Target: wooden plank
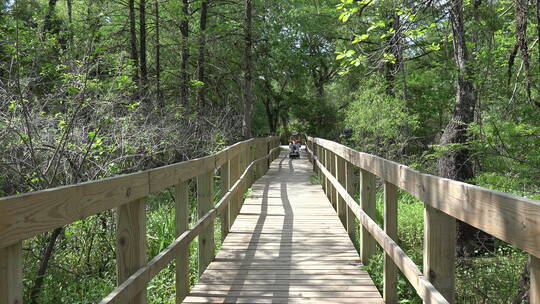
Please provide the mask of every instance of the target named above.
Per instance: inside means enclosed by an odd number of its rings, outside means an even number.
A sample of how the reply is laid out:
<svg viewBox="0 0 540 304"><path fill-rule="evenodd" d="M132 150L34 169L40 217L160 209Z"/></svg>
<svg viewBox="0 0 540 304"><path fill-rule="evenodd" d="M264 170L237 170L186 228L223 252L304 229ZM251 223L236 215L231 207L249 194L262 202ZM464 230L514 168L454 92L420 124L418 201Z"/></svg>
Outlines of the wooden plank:
<svg viewBox="0 0 540 304"><path fill-rule="evenodd" d="M206 172L215 169L215 159L213 155L208 156L159 168L148 170L149 175L150 189L151 193L160 191L166 188L175 185L180 180L188 180L193 178L204 172Z"/></svg>
<svg viewBox="0 0 540 304"><path fill-rule="evenodd" d="M329 149L329 164L328 168L333 177L336 177L336 161L335 154L331 151ZM337 196L334 186L330 183L329 188L330 201L335 211L337 212L337 205L336 194Z"/></svg>
<svg viewBox="0 0 540 304"><path fill-rule="evenodd" d="M263 303L284 304L291 303L291 304L298 303L313 303L324 304L353 303L357 304L361 301L362 304L380 304L384 303L380 298L331 298L333 297L325 298L318 298L314 299L310 298L267 297L259 298L261 297L238 297L216 296L189 296L184 303L188 304L191 303L244 303L256 304Z"/></svg>
<svg viewBox="0 0 540 304"><path fill-rule="evenodd" d="M355 165L374 174L406 191L427 204L492 235L504 241L514 245L535 256L540 257L540 229L540 201L517 196L431 175L420 173L404 165L397 163L372 155L360 152L334 142L314 137L314 142L334 152Z"/></svg>
<svg viewBox="0 0 540 304"><path fill-rule="evenodd" d="M226 291L230 290L233 291L239 290L252 291L291 291L295 292L304 291L342 291L377 291L376 287L370 284L358 285L308 285L301 283L296 283L293 281L289 281L291 285L256 284L252 285L236 284L214 284L198 284L193 290L202 290L209 289L217 291L221 290Z"/></svg>
<svg viewBox="0 0 540 304"><path fill-rule="evenodd" d="M394 185L388 182L384 182L384 231L392 240L397 240L398 236L397 189ZM397 304L398 302L397 283L398 275L396 266L389 255L385 253L384 262L384 268L383 277L384 284L383 297L386 304Z"/></svg>
<svg viewBox="0 0 540 304"><path fill-rule="evenodd" d="M117 264L117 281L119 286L126 281L130 276L139 270L146 262L146 234L145 211L145 205L146 199L139 199L118 208L117 233L117 246L116 250ZM142 285L134 294L130 299L124 299L122 303L139 304L146 304L146 286Z"/></svg>
<svg viewBox="0 0 540 304"><path fill-rule="evenodd" d="M530 289L529 294L530 300L530 304L540 304L540 259L534 256L530 256L531 261L530 262Z"/></svg>
<svg viewBox="0 0 540 304"><path fill-rule="evenodd" d="M455 268L456 234L456 220L441 211L426 205L424 215L424 275L443 296L447 299L449 303L454 303L455 285Z"/></svg>
<svg viewBox="0 0 540 304"><path fill-rule="evenodd" d="M221 186L221 190L224 196L229 190L230 188L230 161L228 161L220 168ZM224 241L226 236L228 235L231 223L231 207L229 203L224 211L221 215L221 234L222 242Z"/></svg>
<svg viewBox="0 0 540 304"><path fill-rule="evenodd" d="M353 197L355 194L355 182L356 178L355 173L355 166L350 163L346 161L345 171L346 169L345 178L346 178L345 187L350 196ZM353 213L344 201L346 213L346 225L347 231L351 240L355 241L356 224L355 217Z"/></svg>
<svg viewBox="0 0 540 304"><path fill-rule="evenodd" d="M22 242L20 242L5 248L0 248L0 304L19 304L23 303L23 277L22 273L23 268L22 255Z"/></svg>
<svg viewBox="0 0 540 304"><path fill-rule="evenodd" d="M185 301L206 302L243 302L255 303L262 300L280 303L310 300L317 303L349 301L353 299L361 303L382 303L382 299L369 276L361 267L358 256L343 226L325 197L319 186L311 184L309 180L311 165L304 159L292 161L294 179L289 170L279 170L279 162L273 162L269 174L260 179L252 186L253 192L247 199L214 261L209 266ZM254 161L248 171L257 166ZM280 157L286 157L286 153L282 153Z"/></svg>
<svg viewBox="0 0 540 304"><path fill-rule="evenodd" d="M341 197L337 191L335 191L336 200L337 204L337 214L343 226L347 229L347 214L346 210L347 208L345 202ZM342 185L346 186L346 178L345 163L344 159L336 155L335 156L335 166L336 176L338 180Z"/></svg>
<svg viewBox="0 0 540 304"><path fill-rule="evenodd" d="M328 195L328 183L325 176L323 175L321 175L321 179L323 188L323 192ZM321 155L322 165L326 167L327 159L326 157L327 155L326 149L325 149L321 147Z"/></svg>
<svg viewBox="0 0 540 304"><path fill-rule="evenodd" d="M148 173L136 173L108 179L55 188L8 197L0 198L0 248L7 247L21 241L95 214L117 207L134 200L148 196Z"/></svg>
<svg viewBox="0 0 540 304"><path fill-rule="evenodd" d="M175 212L176 234L177 239L189 228L189 186L188 181L181 181L176 186ZM189 243L187 243L180 248L175 260L176 282L176 303L181 303L189 292Z"/></svg>
<svg viewBox="0 0 540 304"><path fill-rule="evenodd" d="M198 208L197 208L199 217L203 216L213 208L213 172L207 172L197 177L197 188ZM199 274L202 274L214 257L214 226L212 222L199 236L198 242L199 254Z"/></svg>
<svg viewBox="0 0 540 304"><path fill-rule="evenodd" d="M360 204L361 208L371 219L375 219L376 213L376 183L375 176L366 170L360 169ZM362 227L360 233L360 254L362 262L367 264L368 260L376 253L376 242L366 229L365 227Z"/></svg>
<svg viewBox="0 0 540 304"><path fill-rule="evenodd" d="M239 191L235 191L237 192L232 196L230 206L230 213L231 215L230 226L233 224L237 216L239 208L240 200L240 198ZM230 170L231 180L230 178L231 183L236 183L238 180L240 175L239 172L240 169L239 164L239 156L236 156L230 160Z"/></svg>

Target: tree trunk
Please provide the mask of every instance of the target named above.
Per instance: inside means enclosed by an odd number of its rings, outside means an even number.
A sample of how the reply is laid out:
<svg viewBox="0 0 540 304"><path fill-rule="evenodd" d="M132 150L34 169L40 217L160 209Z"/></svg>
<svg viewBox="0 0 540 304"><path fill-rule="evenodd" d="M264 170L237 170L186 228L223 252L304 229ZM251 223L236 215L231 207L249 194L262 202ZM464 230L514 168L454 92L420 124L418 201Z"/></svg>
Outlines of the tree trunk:
<svg viewBox="0 0 540 304"><path fill-rule="evenodd" d="M156 41L155 50L156 72L156 92L157 102L159 107L164 107L162 94L161 89L161 69L160 50L161 52L160 43L160 27L159 4L159 0L155 0L154 4L155 14L155 23Z"/></svg>
<svg viewBox="0 0 540 304"><path fill-rule="evenodd" d="M242 133L245 138L251 137L252 107L253 109L252 82L252 13L252 0L245 0L245 20L244 27L245 37L244 68L245 66L244 75L244 111L243 118Z"/></svg>
<svg viewBox="0 0 540 304"><path fill-rule="evenodd" d="M537 27L537 37L539 40L540 42L540 0L536 0L536 9ZM540 43L538 43L538 61L537 63L540 69Z"/></svg>
<svg viewBox="0 0 540 304"><path fill-rule="evenodd" d="M522 56L524 72L525 76L525 85L527 97L530 102L532 101L531 94L530 66L529 61L529 56L527 38L527 10L528 0L515 0L516 8L516 28L517 42Z"/></svg>
<svg viewBox="0 0 540 304"><path fill-rule="evenodd" d="M58 0L49 0L47 12L44 19L44 24L43 31L44 33L43 38L45 38L45 34L49 32L57 32L55 28L53 31L53 19L55 15L55 9L57 1Z"/></svg>
<svg viewBox="0 0 540 304"><path fill-rule="evenodd" d="M465 145L468 140L467 130L469 125L474 120L474 110L476 101L475 88L469 71L468 66L470 60L466 45L463 18L462 0L451 0L450 17L453 35L454 55L454 59L458 69L456 100L452 116L445 129L440 141L440 144L449 148L449 151L442 155L439 159L438 164L439 174L443 177L460 181L464 181L473 178L472 165L470 159L470 152ZM471 249L476 238L475 228L463 223L458 226L458 242L457 246L459 255L464 256L472 254ZM450 145L458 145L453 147Z"/></svg>
<svg viewBox="0 0 540 304"><path fill-rule="evenodd" d="M40 265L36 275L36 279L34 285L30 291L30 298L31 304L38 304L38 298L43 286L44 281L44 277L49 265L49 262L53 254L55 245L58 238L63 231L63 227L59 228L56 228L52 233L48 241L48 245L43 249L41 257Z"/></svg>
<svg viewBox="0 0 540 304"><path fill-rule="evenodd" d="M146 46L146 0L139 0L139 15L140 47L140 67L141 85L141 89L145 92L148 80L147 69Z"/></svg>
<svg viewBox="0 0 540 304"><path fill-rule="evenodd" d="M400 28L401 24L399 15L395 14L391 17L392 19L391 27L395 33L391 37L389 41L389 48L391 51L391 53L394 57L394 62L388 61L385 66L385 76L387 89L386 90L388 95L395 96L395 80L399 72L402 67L402 59L401 36L401 30Z"/></svg>
<svg viewBox="0 0 540 304"><path fill-rule="evenodd" d="M188 106L189 90L189 74L188 72L189 58L189 0L183 0L182 13L182 17L180 27L182 37L181 42L181 70L180 99L180 104L181 104L187 107Z"/></svg>
<svg viewBox="0 0 540 304"><path fill-rule="evenodd" d="M69 46L71 50L73 47L73 41L74 37L73 32L73 27L72 8L72 1L74 0L67 0L67 8L68 18L69 34L68 32L69 38Z"/></svg>
<svg viewBox="0 0 540 304"><path fill-rule="evenodd" d="M199 41L198 60L197 77L199 81L203 84L199 89L198 94L198 104L201 109L206 106L206 89L207 85L205 77L205 66L206 36L207 15L208 5L208 0L202 0L201 4L200 19L200 32Z"/></svg>
<svg viewBox="0 0 540 304"><path fill-rule="evenodd" d="M129 15L130 37L130 51L131 59L134 65L133 70L133 81L138 84L139 80L139 59L137 48L136 26L135 21L135 5L134 0L129 0L128 4L129 8Z"/></svg>

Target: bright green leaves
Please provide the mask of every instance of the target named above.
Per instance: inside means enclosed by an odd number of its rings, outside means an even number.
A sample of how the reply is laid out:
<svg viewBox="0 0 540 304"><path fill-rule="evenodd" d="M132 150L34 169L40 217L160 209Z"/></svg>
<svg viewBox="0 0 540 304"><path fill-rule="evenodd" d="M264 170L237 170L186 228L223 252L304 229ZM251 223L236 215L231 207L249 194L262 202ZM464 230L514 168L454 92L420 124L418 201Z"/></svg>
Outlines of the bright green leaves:
<svg viewBox="0 0 540 304"><path fill-rule="evenodd" d="M433 42L432 44L428 46L428 50L433 51L439 51L441 49L441 45L442 44Z"/></svg>
<svg viewBox="0 0 540 304"><path fill-rule="evenodd" d="M351 44L356 44L360 42L364 41L369 38L369 34L363 34L361 35L355 35L355 37L353 41L352 40Z"/></svg>
<svg viewBox="0 0 540 304"><path fill-rule="evenodd" d="M346 58L353 58L351 57L357 53L353 50L347 50L343 52L336 51L336 55L337 53L336 60L340 60Z"/></svg>
<svg viewBox="0 0 540 304"><path fill-rule="evenodd" d="M366 0L357 1L349 0L341 0L341 4L340 2L337 6L336 4L337 11L338 10L342 11L339 17L338 18L341 22L345 23L349 21L350 17L359 12L361 8L368 5L372 1Z"/></svg>
<svg viewBox="0 0 540 304"><path fill-rule="evenodd" d="M396 58L394 54L386 53L383 54L384 60L386 62L388 62L394 64L396 63Z"/></svg>
<svg viewBox="0 0 540 304"><path fill-rule="evenodd" d="M336 55L336 60L344 60L344 64L348 64L353 65L357 67L361 64L364 59L365 61L365 56L354 56L356 55L356 51L352 50L345 50L347 51L339 52L341 51L336 51L337 57ZM347 71L343 72L339 74L344 75Z"/></svg>

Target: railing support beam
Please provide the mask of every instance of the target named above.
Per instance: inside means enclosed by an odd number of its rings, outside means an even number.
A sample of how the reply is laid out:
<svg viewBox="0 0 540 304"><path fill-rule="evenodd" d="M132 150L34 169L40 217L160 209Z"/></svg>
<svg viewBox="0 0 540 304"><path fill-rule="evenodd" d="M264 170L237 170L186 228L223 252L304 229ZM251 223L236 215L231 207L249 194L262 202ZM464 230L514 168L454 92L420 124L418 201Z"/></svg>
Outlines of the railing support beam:
<svg viewBox="0 0 540 304"><path fill-rule="evenodd" d="M396 186L388 182L384 182L384 231L391 239L396 240L398 239L398 228L397 195L397 190ZM394 304L398 303L397 284L397 274L398 276L397 268L391 257L387 254L384 255L384 287L383 296L386 304Z"/></svg>
<svg viewBox="0 0 540 304"><path fill-rule="evenodd" d="M347 206L344 200L339 193L335 191L336 200L337 204L337 214L346 230L347 228ZM345 160L337 155L334 155L335 161L335 173L338 180L340 184L345 185L346 183Z"/></svg>
<svg viewBox="0 0 540 304"><path fill-rule="evenodd" d="M197 178L197 183L198 213L199 218L203 217L212 207L213 203L213 170L200 175ZM202 231L198 237L199 259L199 275L202 275L214 257L214 225L212 223Z"/></svg>
<svg viewBox="0 0 540 304"><path fill-rule="evenodd" d="M442 295L446 298L449 303L454 303L455 285L455 268L456 234L456 219L435 208L426 205L425 209L424 230L424 275Z"/></svg>
<svg viewBox="0 0 540 304"><path fill-rule="evenodd" d="M116 250L117 262L117 280L119 285L129 278L133 274L146 263L146 235L145 206L146 198L142 198L118 207L117 234L117 246ZM145 286L140 289L137 295L133 296L130 301L122 301L123 303L136 304L145 304L147 299L146 287Z"/></svg>
<svg viewBox="0 0 540 304"><path fill-rule="evenodd" d="M176 237L178 237L189 228L189 186L187 181L181 181L176 186L175 212L176 226ZM189 244L185 244L181 249L175 260L176 272L176 303L181 303L187 295L189 291Z"/></svg>
<svg viewBox="0 0 540 304"><path fill-rule="evenodd" d="M375 196L376 181L375 176L371 173L361 168L360 173L361 180L360 191L360 202L362 210L372 219L375 220L376 212L376 194ZM366 228L362 227L361 232L360 254L362 262L366 264L371 257L375 254L376 248L376 242L370 234Z"/></svg>
<svg viewBox="0 0 540 304"><path fill-rule="evenodd" d="M530 296L529 294L530 300L530 304L540 304L540 259L536 257L531 255L530 258L531 260L530 265Z"/></svg>
<svg viewBox="0 0 540 304"><path fill-rule="evenodd" d="M223 212L221 216L221 234L222 242L224 241L229 232L231 220L231 203L229 203L226 208ZM220 168L221 186L221 191L223 195L230 189L230 162L229 160Z"/></svg>
<svg viewBox="0 0 540 304"><path fill-rule="evenodd" d="M22 241L5 248L0 248L0 304L22 304L23 294L23 284L22 271L23 267L22 260Z"/></svg>

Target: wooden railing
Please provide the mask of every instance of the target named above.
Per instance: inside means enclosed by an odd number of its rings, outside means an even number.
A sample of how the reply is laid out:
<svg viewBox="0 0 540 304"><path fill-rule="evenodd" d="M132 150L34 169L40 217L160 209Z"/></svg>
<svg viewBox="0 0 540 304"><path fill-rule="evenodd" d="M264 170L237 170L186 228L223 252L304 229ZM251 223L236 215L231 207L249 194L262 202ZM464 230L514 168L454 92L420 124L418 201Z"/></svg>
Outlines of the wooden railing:
<svg viewBox="0 0 540 304"><path fill-rule="evenodd" d="M238 143L214 155L128 175L9 197L0 198L0 304L22 303L23 294L22 277L22 241L37 235L111 209L117 209L117 276L118 286L100 303L146 303L146 284L172 261L176 259L176 299L179 304L189 292L189 244L195 237L199 236L199 274L204 271L214 256L214 218L221 216L222 238L226 236L240 209L244 191L268 170L270 162L279 155L279 137L252 139ZM146 244L145 202L149 194L161 191L173 185L176 190L176 240L147 263ZM188 181L194 177L197 183L198 219L192 227L188 227L189 199L188 194ZM220 169L223 197L213 206L213 176L216 169Z"/></svg>
<svg viewBox="0 0 540 304"><path fill-rule="evenodd" d="M425 303L454 303L455 285L455 262L456 218L519 248L530 254L531 263L530 304L540 304L540 202L447 179L420 173L406 166L372 155L356 151L343 145L324 139L307 137L308 155L321 179L322 186L350 235L354 237L354 216L361 222L360 251L361 260L365 263L375 252L377 242L385 252L384 267L384 298L386 303L397 303L397 266L412 285ZM423 273L397 244L397 188L404 190L425 203L424 224L424 258ZM384 188L384 228L379 227L374 220L376 211L375 204L376 177L380 178ZM354 191L355 167L360 169L360 203L356 202L353 197Z"/></svg>

